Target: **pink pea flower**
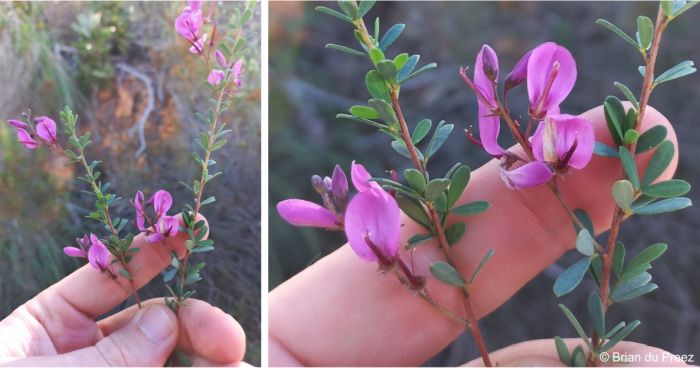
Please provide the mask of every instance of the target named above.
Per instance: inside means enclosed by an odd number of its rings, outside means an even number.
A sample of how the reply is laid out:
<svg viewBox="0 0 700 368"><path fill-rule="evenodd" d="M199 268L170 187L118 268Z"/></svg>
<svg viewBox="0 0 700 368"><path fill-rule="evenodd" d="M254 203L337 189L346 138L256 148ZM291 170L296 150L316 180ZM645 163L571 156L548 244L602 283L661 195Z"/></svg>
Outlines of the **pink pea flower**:
<svg viewBox="0 0 700 368"><path fill-rule="evenodd" d="M225 75L224 71L216 69L212 69L207 78L208 83L212 85L213 86L218 86L223 80L225 76Z"/></svg>
<svg viewBox="0 0 700 368"><path fill-rule="evenodd" d="M371 175L362 164L358 164L353 161L351 168L351 176L352 182L356 189L360 192L366 191L372 189L377 189L382 190L381 186L376 182L369 180L373 177Z"/></svg>
<svg viewBox="0 0 700 368"><path fill-rule="evenodd" d="M170 193L164 190L158 190L150 199L144 203L144 196L141 191L137 192L133 201L133 205L136 212L136 221L138 229L146 234L146 238L149 243L155 243L160 242L169 237L177 235L179 231L179 220L174 216L168 216L167 211L172 207L172 197ZM149 218L146 212L146 207L150 205L154 206L153 207L155 218ZM148 226L145 225L148 221Z"/></svg>
<svg viewBox="0 0 700 368"><path fill-rule="evenodd" d="M173 216L166 216L168 215L159 217L154 227L156 229L149 235L147 235L147 241L150 243L155 243L160 242L164 240L169 237L177 235L179 231L179 222L177 218Z"/></svg>
<svg viewBox="0 0 700 368"><path fill-rule="evenodd" d="M163 190L160 190L155 193L150 201L152 201L155 213L157 218L159 218L165 215L172 205L172 198L171 194L167 191Z"/></svg>
<svg viewBox="0 0 700 368"><path fill-rule="evenodd" d="M189 52L193 54L201 54L204 50L204 46L206 43L208 36L207 34L203 34L202 36L194 40L191 40L192 45L189 49Z"/></svg>
<svg viewBox="0 0 700 368"><path fill-rule="evenodd" d="M592 124L587 120L576 116L568 115L552 115L546 117L539 125L531 140L534 155L536 160L528 163L516 169L508 171L502 171L502 177L508 187L512 189L522 189L536 186L548 182L554 175L565 173L569 168L582 169L591 161L595 140Z"/></svg>
<svg viewBox="0 0 700 368"><path fill-rule="evenodd" d="M183 37L191 42L196 41L199 37L199 33L203 20L201 8L201 2L190 2L190 6L184 8L181 14L175 19L175 30Z"/></svg>
<svg viewBox="0 0 700 368"><path fill-rule="evenodd" d="M47 144L51 146L57 144L57 133L56 135L57 127L55 121L50 118L45 116L41 116L35 120L36 124L36 134L44 140Z"/></svg>
<svg viewBox="0 0 700 368"><path fill-rule="evenodd" d="M277 211L283 219L294 226L313 227L325 228L331 230L341 230L343 227L343 215L345 211L348 200L348 186L347 177L339 165L336 165L331 178L328 177L322 178L316 175L312 176L312 184L314 188L321 196L323 200L323 206L312 202L300 199L289 199L279 202L276 207Z"/></svg>
<svg viewBox="0 0 700 368"><path fill-rule="evenodd" d="M18 129L27 129L28 127L29 126L25 123L21 121L12 119L10 119L6 122L10 125Z"/></svg>
<svg viewBox="0 0 700 368"><path fill-rule="evenodd" d="M576 64L570 52L564 47L552 42L547 42L533 49L527 63L527 86L530 103L529 113L533 118L539 120L548 115L554 115L559 113L559 106L572 90L577 77Z"/></svg>
<svg viewBox="0 0 700 368"><path fill-rule="evenodd" d="M94 268L101 271L109 270L109 251L105 245L93 234L88 235L86 235L81 239L76 239L79 247L73 247L69 246L64 248L64 253L70 257L87 258L90 265Z"/></svg>
<svg viewBox="0 0 700 368"><path fill-rule="evenodd" d="M382 189L370 188L355 195L349 203L345 216L345 232L351 247L361 259L368 262L379 261L381 265L388 267L395 263L400 244L400 210L396 201L391 195Z"/></svg>
<svg viewBox="0 0 700 368"><path fill-rule="evenodd" d="M243 61L244 60L240 59L239 60L235 62L232 68L232 80L239 88L242 84L241 78L243 70Z"/></svg>
<svg viewBox="0 0 700 368"><path fill-rule="evenodd" d="M136 212L136 218L137 228L141 231L146 231L145 224L144 199L144 194L140 191L138 191L134 199L133 205L134 205Z"/></svg>
<svg viewBox="0 0 700 368"><path fill-rule="evenodd" d="M479 131L481 142L485 150L493 156L499 157L506 151L499 145L497 140L500 132L500 116L494 115L493 110L496 106L496 101L495 82L497 82L499 66L497 57L493 49L485 44L477 55L474 67L474 84L482 96L477 98L478 107Z"/></svg>
<svg viewBox="0 0 700 368"><path fill-rule="evenodd" d="M29 149L33 149L37 148L39 144L31 135L31 134L24 129L18 129L17 132L17 137L20 144Z"/></svg>
<svg viewBox="0 0 700 368"><path fill-rule="evenodd" d="M528 62L530 57L532 53L532 50L530 50L517 62L513 69L506 78L504 84L504 96L511 89L519 85L526 80L527 74Z"/></svg>

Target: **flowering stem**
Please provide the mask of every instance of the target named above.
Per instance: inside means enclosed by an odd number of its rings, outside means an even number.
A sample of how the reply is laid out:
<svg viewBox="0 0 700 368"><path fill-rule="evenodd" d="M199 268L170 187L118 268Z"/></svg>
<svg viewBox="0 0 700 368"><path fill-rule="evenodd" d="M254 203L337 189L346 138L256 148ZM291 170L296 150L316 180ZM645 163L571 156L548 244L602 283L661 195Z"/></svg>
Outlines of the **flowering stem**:
<svg viewBox="0 0 700 368"><path fill-rule="evenodd" d="M639 110L635 121L634 130L639 129L652 91L654 86L653 84L654 70L662 35L668 24L668 19L663 13L660 5L657 15L655 29L650 50L645 56L645 62L646 68L640 95ZM607 240L607 250L601 255L602 265L602 274L600 282L599 296L603 303L603 308L606 311L610 304L609 295L609 289L612 267L612 263L616 242L619 235L620 227L625 215L624 210L620 208L616 204L613 216L610 233ZM597 349L603 342L599 336L594 332L592 338L593 348ZM629 152L634 155L636 148L636 143L628 145ZM590 362L594 362L597 357L591 355ZM624 172L621 177L625 179Z"/></svg>
<svg viewBox="0 0 700 368"><path fill-rule="evenodd" d="M79 160L86 173L85 177L87 180L94 194L98 199L102 199L104 195L96 182L93 167L86 162L84 147L77 147L78 151ZM140 296L133 280L133 275L129 268L121 248L116 250L115 256L129 276L128 278L131 290L127 292L132 294L139 308L142 308ZM109 206L105 205L102 209L103 221L115 238L119 238L119 234L114 225L109 210ZM62 154L69 158L71 158L61 146L57 144L53 146ZM120 285L122 285L117 282L115 277L109 277ZM72 132L74 138L77 139L75 131Z"/></svg>
<svg viewBox="0 0 700 368"><path fill-rule="evenodd" d="M402 112L399 100L399 85L392 85L389 91L393 109L398 119L401 130L401 137L408 151L414 167L426 177L426 168L419 158L414 144L411 138L407 123ZM478 326L476 316L471 303L469 293L466 288L460 288L462 296L463 304L467 318L466 326L470 331L475 339L483 361L486 366L492 366L486 345ZM427 206L430 214L432 223L439 242L439 247L443 252L446 259L450 264L454 264L451 260L449 253L449 245L447 241L440 217L435 209L431 206ZM353 21L361 39L368 51L375 48L367 29L363 19Z"/></svg>

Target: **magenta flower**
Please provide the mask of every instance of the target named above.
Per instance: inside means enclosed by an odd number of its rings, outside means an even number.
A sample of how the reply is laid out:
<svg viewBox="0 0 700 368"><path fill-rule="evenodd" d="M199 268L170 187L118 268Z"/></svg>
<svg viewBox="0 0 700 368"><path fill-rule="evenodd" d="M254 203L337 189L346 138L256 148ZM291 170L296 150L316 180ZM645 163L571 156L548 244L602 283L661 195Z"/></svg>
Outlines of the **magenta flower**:
<svg viewBox="0 0 700 368"><path fill-rule="evenodd" d="M193 42L199 38L199 33L203 20L201 8L201 2L190 2L190 6L184 8L181 14L175 19L175 26L176 32L189 41Z"/></svg>
<svg viewBox="0 0 700 368"><path fill-rule="evenodd" d="M244 60L240 59L239 60L235 62L232 68L232 80L239 88L242 84L241 78L243 70L243 61Z"/></svg>
<svg viewBox="0 0 700 368"><path fill-rule="evenodd" d="M584 168L591 161L595 141L593 127L589 121L579 117L570 115L552 115L546 117L539 125L531 140L534 155L536 160L528 163L516 169L502 172L502 177L508 187L512 189L522 189L536 186L548 182L554 175L565 173L569 168L578 169Z"/></svg>
<svg viewBox="0 0 700 368"><path fill-rule="evenodd" d="M528 62L530 57L532 53L532 50L530 50L517 62L513 69L506 78L504 84L504 96L511 89L519 85L526 80L527 74Z"/></svg>
<svg viewBox="0 0 700 368"><path fill-rule="evenodd" d="M353 161L351 168L351 176L352 182L356 189L360 192L366 191L372 189L378 189L382 190L381 186L376 182L370 180L372 177L362 164L358 164Z"/></svg>
<svg viewBox="0 0 700 368"><path fill-rule="evenodd" d="M51 146L57 144L57 133L56 135L57 127L55 121L50 118L45 116L42 116L35 119L36 125L36 134L44 140L47 144Z"/></svg>
<svg viewBox="0 0 700 368"><path fill-rule="evenodd" d="M87 258L90 265L94 268L101 271L109 270L109 251L105 245L94 234L90 234L90 236L85 235L82 239L76 239L78 244L79 248L70 246L64 248L64 253L70 257Z"/></svg>
<svg viewBox="0 0 700 368"><path fill-rule="evenodd" d="M217 61L217 65L222 68L226 68L227 64L226 58L225 57L221 51L217 49L215 52L215 56Z"/></svg>
<svg viewBox="0 0 700 368"><path fill-rule="evenodd" d="M388 193L381 189L375 188L370 188L355 195L349 203L345 216L345 232L351 247L362 260L370 262L378 261L384 266L389 266L393 264L397 256L400 244L400 210L394 198Z"/></svg>
<svg viewBox="0 0 700 368"><path fill-rule="evenodd" d="M160 242L169 237L177 235L179 231L179 222L176 217L167 215L167 212L172 205L172 197L170 193L164 190L159 190L144 204L144 196L141 191L137 192L133 201L133 205L136 212L136 221L138 229L146 234L146 238L149 243L155 243ZM149 218L146 212L146 207L152 204L155 215L153 219ZM148 227L145 225L148 221Z"/></svg>
<svg viewBox="0 0 700 368"><path fill-rule="evenodd" d="M38 147L39 143L24 129L18 129L17 132L17 137L20 144L29 149L34 149Z"/></svg>
<svg viewBox="0 0 700 368"><path fill-rule="evenodd" d="M21 121L12 119L10 119L6 122L10 125L18 129L27 129L28 127L29 126L25 123Z"/></svg>
<svg viewBox="0 0 700 368"><path fill-rule="evenodd" d="M212 85L212 86L216 86L220 84L225 77L225 73L223 71L215 69L212 69L207 78L208 83Z"/></svg>
<svg viewBox="0 0 700 368"><path fill-rule="evenodd" d="M477 55L474 67L474 84L481 96L477 98L478 108L479 131L481 142L485 150L490 154L499 157L506 151L498 144L498 138L500 130L500 117L494 114L493 109L497 106L496 99L495 84L497 81L499 68L498 59L493 49L485 44Z"/></svg>
<svg viewBox="0 0 700 368"><path fill-rule="evenodd" d="M348 200L348 186L347 177L339 165L336 165L331 178L328 177L322 178L316 175L312 176L312 184L314 188L322 197L324 206L319 205L313 202L300 199L290 199L279 202L276 207L277 211L284 220L295 226L314 227L325 228L331 230L339 230L343 228L343 216Z"/></svg>
<svg viewBox="0 0 700 368"><path fill-rule="evenodd" d="M530 103L529 115L538 120L548 115L554 115L559 113L559 106L572 90L576 80L577 74L576 64L570 52L564 47L552 42L547 42L537 47L532 51L527 64L527 84Z"/></svg>
<svg viewBox="0 0 700 368"><path fill-rule="evenodd" d="M189 48L189 52L193 54L201 54L204 50L204 46L206 43L208 36L207 34L203 34L203 35L195 40L191 40L192 46Z"/></svg>

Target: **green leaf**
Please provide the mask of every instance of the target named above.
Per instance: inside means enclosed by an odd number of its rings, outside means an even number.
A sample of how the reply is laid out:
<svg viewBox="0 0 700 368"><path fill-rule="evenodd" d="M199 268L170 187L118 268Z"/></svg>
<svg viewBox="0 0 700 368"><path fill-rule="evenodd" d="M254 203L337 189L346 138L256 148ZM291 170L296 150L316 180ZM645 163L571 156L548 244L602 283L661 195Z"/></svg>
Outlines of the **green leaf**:
<svg viewBox="0 0 700 368"><path fill-rule="evenodd" d="M653 184L641 190L646 195L653 197L662 198L668 198L680 196L685 194L689 192L691 188L689 183L683 180L679 179L673 179Z"/></svg>
<svg viewBox="0 0 700 368"><path fill-rule="evenodd" d="M459 222L452 225L445 230L445 236L447 240L449 245L451 246L455 244L462 238L466 231L466 224Z"/></svg>
<svg viewBox="0 0 700 368"><path fill-rule="evenodd" d="M590 265L589 270L593 278L599 286L600 284L600 279L602 275L602 262L600 257L597 257L593 258Z"/></svg>
<svg viewBox="0 0 700 368"><path fill-rule="evenodd" d="M591 262L590 258L585 257L572 265L559 275L554 284L553 289L556 296L560 297L569 293L580 283Z"/></svg>
<svg viewBox="0 0 700 368"><path fill-rule="evenodd" d="M203 246L194 248L192 251L194 253L202 253L211 251L215 249L215 247L210 245L206 246Z"/></svg>
<svg viewBox="0 0 700 368"><path fill-rule="evenodd" d="M419 245L424 242L433 238L433 234L417 234L408 239L407 250L409 250Z"/></svg>
<svg viewBox="0 0 700 368"><path fill-rule="evenodd" d="M697 0L685 1L687 0L677 0L673 1L668 1L672 4L671 11L672 15L668 15L669 17L669 21L679 16L691 8L699 3ZM662 5L664 2L662 0Z"/></svg>
<svg viewBox="0 0 700 368"><path fill-rule="evenodd" d="M393 59L395 66L396 64L396 68L400 70L405 65L409 58L409 55L406 53L402 53L398 55Z"/></svg>
<svg viewBox="0 0 700 368"><path fill-rule="evenodd" d="M613 271L616 275L620 275L622 271L624 266L625 252L625 247L623 243L617 240L613 256L613 261L612 265Z"/></svg>
<svg viewBox="0 0 700 368"><path fill-rule="evenodd" d="M638 297L648 293L658 288L658 285L653 283L649 283L623 294L617 294L613 297L610 297L616 302L621 302L630 300Z"/></svg>
<svg viewBox="0 0 700 368"><path fill-rule="evenodd" d="M641 134L637 141L637 146L636 155L650 150L654 148L664 141L667 135L667 128L661 125L657 125L647 130Z"/></svg>
<svg viewBox="0 0 700 368"><path fill-rule="evenodd" d="M415 200L406 197L402 195L398 195L396 199L400 209L409 217L423 226L428 229L431 229L431 222L423 207Z"/></svg>
<svg viewBox="0 0 700 368"><path fill-rule="evenodd" d="M132 277L130 273L125 269L121 268L123 269L119 269L119 274L125 278L127 279L131 279Z"/></svg>
<svg viewBox="0 0 700 368"><path fill-rule="evenodd" d="M641 49L648 50L651 45L654 30L654 26L652 20L645 16L639 16L637 19L637 41Z"/></svg>
<svg viewBox="0 0 700 368"><path fill-rule="evenodd" d="M425 198L430 201L434 201L437 197L440 194L447 189L450 184L450 179L439 178L438 179L434 179L430 181L426 184L425 191Z"/></svg>
<svg viewBox="0 0 700 368"><path fill-rule="evenodd" d="M667 248L667 244L663 243L656 243L646 248L630 261L626 268L626 269L630 269L635 267L646 263L650 263L658 258L665 252Z"/></svg>
<svg viewBox="0 0 700 368"><path fill-rule="evenodd" d="M673 7L674 1L672 0L663 0L665 1L660 1L661 7L663 11L664 15L668 16L666 17L671 17L673 14Z"/></svg>
<svg viewBox="0 0 700 368"><path fill-rule="evenodd" d="M381 117L378 112L369 106L355 105L350 108L350 112L353 116L364 119L377 119Z"/></svg>
<svg viewBox="0 0 700 368"><path fill-rule="evenodd" d="M452 208L460 197L464 191L467 186L470 179L470 168L466 166L462 166L456 170L452 176L447 195L447 204L448 208Z"/></svg>
<svg viewBox="0 0 700 368"><path fill-rule="evenodd" d="M438 212L442 214L446 214L448 212L446 195L444 191L435 199L434 203L434 207Z"/></svg>
<svg viewBox="0 0 700 368"><path fill-rule="evenodd" d="M359 16L360 13L359 8L355 0L338 0L338 3L344 13L352 19L355 20L359 19L360 15Z"/></svg>
<svg viewBox="0 0 700 368"><path fill-rule="evenodd" d="M413 131L412 136L412 142L416 145L420 143L428 134L432 126L432 121L429 119L422 119L416 126Z"/></svg>
<svg viewBox="0 0 700 368"><path fill-rule="evenodd" d="M603 143L599 142L596 141L594 147L594 154L605 157L615 157L613 158L619 157L619 153L613 148Z"/></svg>
<svg viewBox="0 0 700 368"><path fill-rule="evenodd" d="M579 344L574 350L572 354L572 366L577 367L586 367L586 357L582 347Z"/></svg>
<svg viewBox="0 0 700 368"><path fill-rule="evenodd" d="M370 58L373 62L375 65L381 61L385 59L385 56L381 49L377 48L373 48L368 51Z"/></svg>
<svg viewBox="0 0 700 368"><path fill-rule="evenodd" d="M595 230L592 221L586 211L582 209L574 209L574 214L583 225L588 231L591 235L595 235ZM577 233L582 229L574 222L574 228Z"/></svg>
<svg viewBox="0 0 700 368"><path fill-rule="evenodd" d="M412 55L405 64L399 71L397 75L397 81L401 81L407 77L414 69L417 64L418 60L419 62L420 56L418 55Z"/></svg>
<svg viewBox="0 0 700 368"><path fill-rule="evenodd" d="M639 133L636 130L632 129L628 129L625 133L623 139L624 143L628 145L635 144L639 137ZM629 110L632 111L633 113L633 110Z"/></svg>
<svg viewBox="0 0 700 368"><path fill-rule="evenodd" d="M382 120L390 126L398 127L398 121L393 109L391 105L386 101L382 99L372 99L368 101L370 106L376 110L380 116Z"/></svg>
<svg viewBox="0 0 700 368"><path fill-rule="evenodd" d="M614 81L614 86L620 90L623 94L632 104L635 110L639 110L639 104L635 96L629 88L625 85L621 83L616 81L615 83Z"/></svg>
<svg viewBox="0 0 700 368"><path fill-rule="evenodd" d="M619 207L627 213L632 212L631 205L634 199L634 189L632 184L627 180L620 180L615 182L612 188L612 194L613 198Z"/></svg>
<svg viewBox="0 0 700 368"><path fill-rule="evenodd" d="M624 127L626 127L626 113L621 101L616 96L608 96L604 102L604 111L608 128L616 144L619 146L622 142Z"/></svg>
<svg viewBox="0 0 700 368"><path fill-rule="evenodd" d="M376 1L372 0L361 0L359 4L359 18L361 18L365 16L371 9L375 4Z"/></svg>
<svg viewBox="0 0 700 368"><path fill-rule="evenodd" d="M352 19L350 17L330 8L323 6L318 6L314 9L317 11L337 18L347 22L352 23Z"/></svg>
<svg viewBox="0 0 700 368"><path fill-rule="evenodd" d="M632 279L645 272L651 269L652 267L650 263L645 263L632 267L625 267L623 271L619 276L621 280L628 280Z"/></svg>
<svg viewBox="0 0 700 368"><path fill-rule="evenodd" d="M405 27L405 24L398 23L391 27L380 40L379 46L382 50L386 51L388 47L392 45L401 34Z"/></svg>
<svg viewBox="0 0 700 368"><path fill-rule="evenodd" d="M604 335L600 337L607 339L622 329L626 324L624 321L621 321L609 331Z"/></svg>
<svg viewBox="0 0 700 368"><path fill-rule="evenodd" d="M607 351L613 347L619 342L629 335L636 327L640 325L640 321L636 320L626 325L616 333L610 336L608 341L599 348L599 353Z"/></svg>
<svg viewBox="0 0 700 368"><path fill-rule="evenodd" d="M339 51L353 55L363 57L367 57L367 54L361 51L348 47L341 45L330 43L325 45L325 48L331 49Z"/></svg>
<svg viewBox="0 0 700 368"><path fill-rule="evenodd" d="M636 49L638 49L641 47L634 40L623 31L609 21L602 19L597 19L596 23L605 27L616 34L620 37L626 42L631 45Z"/></svg>
<svg viewBox="0 0 700 368"><path fill-rule="evenodd" d="M641 185L643 188L648 186L665 171L670 164L675 154L675 147L671 141L666 140L659 145L648 165L642 180Z"/></svg>
<svg viewBox="0 0 700 368"><path fill-rule="evenodd" d="M654 82L654 87L662 83L666 82L686 76L693 73L697 71L694 65L693 61L687 60L680 63L666 71L657 77Z"/></svg>
<svg viewBox="0 0 700 368"><path fill-rule="evenodd" d="M590 233L587 229L582 229L578 234L576 241L576 249L582 254L589 257L594 255L595 253L594 240Z"/></svg>
<svg viewBox="0 0 700 368"><path fill-rule="evenodd" d="M626 174L635 189L639 189L640 185L638 175L636 164L632 155L628 149L623 146L619 146L619 153L622 164Z"/></svg>
<svg viewBox="0 0 700 368"><path fill-rule="evenodd" d="M433 62L426 65L420 68L406 77L402 79L400 79L397 81L401 84L422 74L430 70L437 68L437 63Z"/></svg>
<svg viewBox="0 0 700 368"><path fill-rule="evenodd" d="M438 125L429 144L426 155L427 159L428 158L432 157L437 151L445 142L452 131L455 125L445 123L445 121L441 121Z"/></svg>
<svg viewBox="0 0 700 368"><path fill-rule="evenodd" d="M167 283L171 281L174 277L177 271L177 268L170 268L163 273L163 282Z"/></svg>
<svg viewBox="0 0 700 368"><path fill-rule="evenodd" d="M365 81L366 87L372 98L387 101L391 101L390 97L389 92L387 88L386 83L379 72L375 70L371 70L366 74Z"/></svg>
<svg viewBox="0 0 700 368"><path fill-rule="evenodd" d="M592 351L593 347L589 339L581 325L571 311L567 307L562 304L559 304L560 310L561 308L565 315L576 331Z"/></svg>
<svg viewBox="0 0 700 368"><path fill-rule="evenodd" d="M599 295L597 291L593 291L589 296L587 303L587 307L589 315L592 324L594 329L600 337L605 334L605 314L602 302Z"/></svg>
<svg viewBox="0 0 700 368"><path fill-rule="evenodd" d="M642 215L648 215L664 213L677 211L691 206L692 202L689 198L685 197L676 197L674 198L670 198L639 207L634 208L634 213Z"/></svg>
<svg viewBox="0 0 700 368"><path fill-rule="evenodd" d="M478 214L483 212L490 208L490 204L485 201L475 201L453 208L451 211L452 214L460 216L470 216Z"/></svg>
<svg viewBox="0 0 700 368"><path fill-rule="evenodd" d="M203 206L208 204L213 203L217 200L216 199L214 196L211 196L207 198L200 203L200 206Z"/></svg>
<svg viewBox="0 0 700 368"><path fill-rule="evenodd" d="M425 179L422 173L415 169L409 168L404 171L404 175L410 187L414 189L418 193L422 195L425 189Z"/></svg>
<svg viewBox="0 0 700 368"><path fill-rule="evenodd" d="M473 273L469 280L468 285L471 285L474 281L479 273L486 264L493 256L495 253L495 249L491 249L490 248L482 258L479 264Z"/></svg>
<svg viewBox="0 0 700 368"><path fill-rule="evenodd" d="M622 279L617 282L614 287L610 294L610 298L614 300L618 300L619 296L629 293L631 291L649 283L652 279L651 275L647 272L641 272L641 273L629 279Z"/></svg>
<svg viewBox="0 0 700 368"><path fill-rule="evenodd" d="M397 69L392 60L383 60L377 63L377 69L381 75L384 80L391 82L394 80L397 72Z"/></svg>
<svg viewBox="0 0 700 368"><path fill-rule="evenodd" d="M571 366L573 361L566 344L562 338L558 336L554 337L556 349L560 360L565 366Z"/></svg>
<svg viewBox="0 0 700 368"><path fill-rule="evenodd" d="M465 281L461 275L454 267L447 263L443 261L436 261L430 265L430 270L433 276L444 283L450 285L457 287L461 287L465 286Z"/></svg>

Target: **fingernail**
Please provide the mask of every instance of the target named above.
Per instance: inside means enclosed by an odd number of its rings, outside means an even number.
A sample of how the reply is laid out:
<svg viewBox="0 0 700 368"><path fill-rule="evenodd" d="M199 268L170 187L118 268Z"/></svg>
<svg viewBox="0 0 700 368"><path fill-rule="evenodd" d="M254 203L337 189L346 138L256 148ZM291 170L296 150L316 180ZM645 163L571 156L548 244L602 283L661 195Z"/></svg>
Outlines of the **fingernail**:
<svg viewBox="0 0 700 368"><path fill-rule="evenodd" d="M171 335L175 328L175 324L169 313L163 309L165 307L146 307L137 322L140 329L148 338L155 342L164 340Z"/></svg>

